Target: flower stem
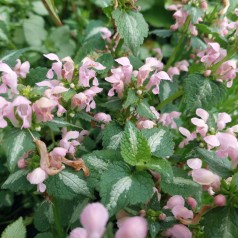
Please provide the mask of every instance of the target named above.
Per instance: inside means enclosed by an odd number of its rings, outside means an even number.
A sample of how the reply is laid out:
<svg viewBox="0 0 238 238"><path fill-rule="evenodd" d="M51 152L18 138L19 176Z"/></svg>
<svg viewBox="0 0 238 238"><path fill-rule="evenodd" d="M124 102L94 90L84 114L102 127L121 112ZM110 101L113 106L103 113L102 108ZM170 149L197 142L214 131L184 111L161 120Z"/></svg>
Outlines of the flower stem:
<svg viewBox="0 0 238 238"><path fill-rule="evenodd" d="M179 90L181 91L178 91L174 94L169 97L160 103L156 108L158 110L159 110L168 104L181 96L182 96L184 91L183 90Z"/></svg>
<svg viewBox="0 0 238 238"><path fill-rule="evenodd" d="M59 215L58 209L57 207L57 203L55 199L54 198L53 213L55 224L56 230L58 234L58 238L64 238L64 236L62 228L61 221Z"/></svg>

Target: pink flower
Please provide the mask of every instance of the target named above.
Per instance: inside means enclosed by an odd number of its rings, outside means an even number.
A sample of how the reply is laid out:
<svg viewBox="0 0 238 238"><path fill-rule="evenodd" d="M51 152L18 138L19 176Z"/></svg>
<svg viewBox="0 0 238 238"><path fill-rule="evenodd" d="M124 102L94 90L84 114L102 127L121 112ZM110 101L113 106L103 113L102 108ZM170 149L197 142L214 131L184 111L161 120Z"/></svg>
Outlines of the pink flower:
<svg viewBox="0 0 238 238"><path fill-rule="evenodd" d="M188 159L187 161L187 165L192 169L200 169L202 166L202 161L201 160L197 158L192 158L194 159Z"/></svg>
<svg viewBox="0 0 238 238"><path fill-rule="evenodd" d="M101 112L98 113L94 115L94 119L99 122L103 122L107 124L108 123L111 121L111 116L108 114Z"/></svg>
<svg viewBox="0 0 238 238"><path fill-rule="evenodd" d="M178 128L177 127L177 125L175 121L173 120L180 117L179 116L182 114L179 112L173 111L169 113L164 113L160 115L159 122L161 122L163 126L169 126L174 129Z"/></svg>
<svg viewBox="0 0 238 238"><path fill-rule="evenodd" d="M185 201L183 197L179 195L175 195L170 198L169 199L167 202L166 206L163 208L168 209L172 209L176 206L183 206L185 205Z"/></svg>
<svg viewBox="0 0 238 238"><path fill-rule="evenodd" d="M174 207L173 206L172 210L171 210L175 218L177 219L181 218L186 219L193 219L193 212L185 207L180 205L178 205Z"/></svg>
<svg viewBox="0 0 238 238"><path fill-rule="evenodd" d="M194 140L197 136L196 132L190 133L187 129L183 127L179 127L179 132L187 138L185 139L179 144L179 148L182 148L187 145L190 141Z"/></svg>
<svg viewBox="0 0 238 238"><path fill-rule="evenodd" d="M136 123L136 127L139 129L149 129L153 128L156 124L152 121L150 120L146 120L142 119L140 120Z"/></svg>
<svg viewBox="0 0 238 238"><path fill-rule="evenodd" d="M155 86L154 87L152 90L153 93L155 94L159 94L159 87L161 80L167 80L171 81L172 80L169 76L165 71L161 71L152 75L147 86L148 91L151 87Z"/></svg>
<svg viewBox="0 0 238 238"><path fill-rule="evenodd" d="M0 128L5 128L7 125L7 121L3 118L7 116L7 112L6 109L10 103L4 99L4 98L0 96Z"/></svg>
<svg viewBox="0 0 238 238"><path fill-rule="evenodd" d="M23 63L20 63L22 62L18 59L17 58L17 63L14 68L14 70L18 76L20 76L22 78L26 78L26 76L29 72L30 67L30 63L27 61Z"/></svg>
<svg viewBox="0 0 238 238"><path fill-rule="evenodd" d="M176 67L169 67L168 72L168 74L172 79L174 75L179 75L180 74L180 70Z"/></svg>
<svg viewBox="0 0 238 238"><path fill-rule="evenodd" d="M193 123L196 127L196 132L200 134L203 137L205 137L208 130L208 125L206 123L208 119L209 115L206 111L200 108L196 110L197 117L198 116L203 119L200 119L195 117L191 119L192 125Z"/></svg>
<svg viewBox="0 0 238 238"><path fill-rule="evenodd" d="M77 131L70 131L63 134L63 138L60 141L60 146L68 151L69 153L74 154L75 152L76 147L80 144L78 140L76 140L79 136L79 132Z"/></svg>
<svg viewBox="0 0 238 238"><path fill-rule="evenodd" d="M87 57L82 60L83 64L79 69L79 85L85 87L90 87L89 82L90 79L94 78L93 83L94 86L99 86L98 81L96 77L96 72L92 69L90 68L93 68L97 70L104 70L105 68L104 66L99 63L94 61Z"/></svg>
<svg viewBox="0 0 238 238"><path fill-rule="evenodd" d="M68 82L71 82L73 76L74 70L74 63L72 59L70 59L72 58L68 56L62 59L63 64L64 62L63 67L62 72L61 72L63 77L66 79L67 79Z"/></svg>
<svg viewBox="0 0 238 238"><path fill-rule="evenodd" d="M237 78L236 77L237 68L236 65L236 61L234 60L229 60L222 63L222 64L218 69L216 73L216 75L217 73L219 78L218 81L226 81L227 83L227 87L231 87L233 83L233 79Z"/></svg>
<svg viewBox="0 0 238 238"><path fill-rule="evenodd" d="M115 238L146 238L148 228L147 225L146 219L142 217L137 216L126 219L124 222L123 222L119 229L116 233Z"/></svg>
<svg viewBox="0 0 238 238"><path fill-rule="evenodd" d="M177 10L176 11L173 15L173 18L175 18L176 22L174 25L171 25L170 29L174 31L175 30L182 27L185 23L188 15L187 11L186 13L182 8ZM173 10L175 10L174 8Z"/></svg>
<svg viewBox="0 0 238 238"><path fill-rule="evenodd" d="M0 93L7 93L8 86L13 94L17 94L18 93L17 86L17 76L16 72L15 72L6 64L2 62L0 62L0 72L3 72L2 77L2 84L0 88Z"/></svg>
<svg viewBox="0 0 238 238"><path fill-rule="evenodd" d="M86 229L82 228L76 228L72 230L70 234L69 238L88 238L87 232Z"/></svg>
<svg viewBox="0 0 238 238"><path fill-rule="evenodd" d="M31 103L28 99L22 96L17 96L19 97L15 98L12 104L12 110L15 106L16 108L16 112L17 114L22 120L23 121L22 128L29 128L31 126L32 114L32 109L30 105ZM16 120L15 118L12 120ZM12 119L10 118L9 118L10 120Z"/></svg>
<svg viewBox="0 0 238 238"><path fill-rule="evenodd" d="M53 114L51 114L52 110L55 108L56 104L55 102L45 97L42 97L34 103L32 107L34 112L35 112L36 116L38 122L42 122L40 121L46 122L53 119Z"/></svg>
<svg viewBox="0 0 238 238"><path fill-rule="evenodd" d="M46 180L48 176L47 173L41 168L39 167L35 169L30 173L28 173L27 178L27 179L31 184L35 184L38 185L38 191L43 192L44 192L46 188L47 187L43 184L44 180Z"/></svg>
<svg viewBox="0 0 238 238"><path fill-rule="evenodd" d="M186 199L188 205L193 209L195 209L197 206L197 201L192 197L188 197L187 200Z"/></svg>
<svg viewBox="0 0 238 238"><path fill-rule="evenodd" d="M223 130L225 127L227 123L231 122L231 116L228 114L224 112L222 113L220 113L218 114L217 125L218 130Z"/></svg>
<svg viewBox="0 0 238 238"><path fill-rule="evenodd" d="M104 39L110 42L111 39L110 38L112 34L110 30L108 28L104 27L103 26L100 30L103 40Z"/></svg>
<svg viewBox="0 0 238 238"><path fill-rule="evenodd" d="M87 237L90 238L101 238L105 230L105 229L109 216L107 209L101 204L99 203L91 203L93 204L88 204L83 210L80 216L80 219L81 223L86 230L88 235Z"/></svg>
<svg viewBox="0 0 238 238"><path fill-rule="evenodd" d="M61 158L66 156L67 150L64 148L59 147L55 147L49 154L50 163L50 167L58 169L61 169L62 165L62 164L61 160L63 159Z"/></svg>
<svg viewBox="0 0 238 238"><path fill-rule="evenodd" d="M200 184L201 185L210 185L218 180L220 180L220 179L217 175L210 171L206 169L201 168L199 169L194 169L191 174L192 174L193 181L194 181Z"/></svg>
<svg viewBox="0 0 238 238"><path fill-rule="evenodd" d="M58 79L61 79L62 77L61 73L62 67L62 63L57 55L53 53L48 53L50 54L44 54L45 57L52 61L56 61L56 62L52 64L52 68L48 71L47 76L47 78L52 79L54 75L54 73L56 74Z"/></svg>
<svg viewBox="0 0 238 238"><path fill-rule="evenodd" d="M177 224L172 227L168 229L164 232L164 234L166 237L177 238L192 238L192 234L190 230L185 226L181 224Z"/></svg>

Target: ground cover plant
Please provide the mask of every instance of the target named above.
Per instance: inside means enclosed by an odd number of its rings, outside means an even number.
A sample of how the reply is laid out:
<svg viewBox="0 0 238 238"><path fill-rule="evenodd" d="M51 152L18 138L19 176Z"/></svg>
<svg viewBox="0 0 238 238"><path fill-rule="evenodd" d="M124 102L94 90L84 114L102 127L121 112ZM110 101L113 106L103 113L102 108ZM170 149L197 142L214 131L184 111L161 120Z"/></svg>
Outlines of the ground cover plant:
<svg viewBox="0 0 238 238"><path fill-rule="evenodd" d="M238 237L238 99L237 65L238 55L238 2L234 0L213 1L199 0L166 1L150 0L70 0L58 1L0 0L0 176L0 229L2 238L23 238L27 237L44 238L113 238L143 238L170 237L175 238Z"/></svg>

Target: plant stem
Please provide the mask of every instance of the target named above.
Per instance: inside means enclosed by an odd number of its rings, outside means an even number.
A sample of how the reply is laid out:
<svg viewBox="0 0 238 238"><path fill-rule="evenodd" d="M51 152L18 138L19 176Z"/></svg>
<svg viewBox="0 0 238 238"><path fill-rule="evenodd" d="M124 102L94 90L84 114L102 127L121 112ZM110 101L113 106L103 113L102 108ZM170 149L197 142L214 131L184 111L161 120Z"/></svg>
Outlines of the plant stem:
<svg viewBox="0 0 238 238"><path fill-rule="evenodd" d="M169 70L168 69L177 58L177 55L180 49L183 45L184 42L187 37L187 32L190 22L190 16L188 16L184 25L183 32L182 30L181 36L178 43L169 59L165 67L165 70Z"/></svg>
<svg viewBox="0 0 238 238"><path fill-rule="evenodd" d="M159 110L174 100L178 98L183 95L183 90L179 90L181 91L178 91L174 94L169 97L160 103L156 108L158 110Z"/></svg>
<svg viewBox="0 0 238 238"><path fill-rule="evenodd" d="M54 198L53 212L55 224L58 235L58 238L64 238L64 236L62 228L61 221L59 215L58 209L57 207L57 203L55 199Z"/></svg>

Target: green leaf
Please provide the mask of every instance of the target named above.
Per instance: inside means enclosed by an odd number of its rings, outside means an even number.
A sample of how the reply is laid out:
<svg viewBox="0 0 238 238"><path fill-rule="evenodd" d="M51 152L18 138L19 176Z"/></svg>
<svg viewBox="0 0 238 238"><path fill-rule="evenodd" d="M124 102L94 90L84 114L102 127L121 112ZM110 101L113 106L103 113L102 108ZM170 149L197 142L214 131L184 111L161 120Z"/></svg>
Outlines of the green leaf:
<svg viewBox="0 0 238 238"><path fill-rule="evenodd" d="M216 238L233 238L238 237L238 209L233 207L218 207L213 209L205 214L203 222L202 222L204 226L204 238L208 238L213 237L215 233Z"/></svg>
<svg viewBox="0 0 238 238"><path fill-rule="evenodd" d="M123 105L123 108L126 108L137 103L138 99L138 97L134 91L135 90L129 89L128 92L126 99L126 100Z"/></svg>
<svg viewBox="0 0 238 238"><path fill-rule="evenodd" d="M16 166L18 161L22 155L28 151L34 149L35 147L35 143L34 145L33 140L30 134L27 130L23 130L14 128L10 130L9 130L5 137L3 144L5 148L7 157L7 164L10 171L11 172L13 172Z"/></svg>
<svg viewBox="0 0 238 238"><path fill-rule="evenodd" d="M41 232L48 231L53 223L54 223L53 212L53 204L45 201L36 208L34 214L34 225L37 230Z"/></svg>
<svg viewBox="0 0 238 238"><path fill-rule="evenodd" d="M39 233L33 238L47 238L45 237L50 238L54 238L52 233L48 232L43 232L45 233Z"/></svg>
<svg viewBox="0 0 238 238"><path fill-rule="evenodd" d="M50 15L56 24L58 26L62 25L62 24L56 11L56 6L55 8L54 0L43 0L43 2L48 11L49 11Z"/></svg>
<svg viewBox="0 0 238 238"><path fill-rule="evenodd" d="M145 11L149 9L154 5L155 1L156 0L139 0L136 2L136 6L137 4L140 8L140 11Z"/></svg>
<svg viewBox="0 0 238 238"><path fill-rule="evenodd" d="M120 35L124 40L127 46L130 48L134 55L137 55L138 50L139 46L143 43L145 37L147 37L148 33L148 24L146 23L142 14L138 12L133 11L127 12L123 10L122 10L117 9L112 12L112 15L115 21L115 24Z"/></svg>
<svg viewBox="0 0 238 238"><path fill-rule="evenodd" d="M1 236L1 238L25 238L26 236L26 229L24 224L23 221L22 217L20 217L20 218L11 224L7 226L5 230L3 232Z"/></svg>
<svg viewBox="0 0 238 238"><path fill-rule="evenodd" d="M123 135L122 128L114 121L107 124L106 127L103 132L103 145L104 149L113 149L115 150L119 148L120 147L120 143Z"/></svg>
<svg viewBox="0 0 238 238"><path fill-rule="evenodd" d="M167 181L169 180L163 179L161 181L161 187L162 191L171 195L180 195L186 198L190 196L194 197L199 203L201 201L202 189L200 185L196 183L189 179L185 179L180 177L174 177L172 181Z"/></svg>
<svg viewBox="0 0 238 238"><path fill-rule="evenodd" d="M82 129L82 128L76 125L75 125L63 120L64 119L58 118L54 118L53 120L46 122L46 125L54 125L60 128L64 127L68 127Z"/></svg>
<svg viewBox="0 0 238 238"><path fill-rule="evenodd" d="M208 151L204 149L198 147L194 149L198 154L198 156L204 160L209 166L209 170L213 171L215 173L223 178L227 178L232 176L231 163L228 159L229 158L218 158L213 151Z"/></svg>
<svg viewBox="0 0 238 238"><path fill-rule="evenodd" d="M47 72L48 72L48 69L45 67L36 67L38 68L31 69L29 74L28 74L26 79L24 81L26 85L35 86L35 84L44 80L45 80Z"/></svg>
<svg viewBox="0 0 238 238"><path fill-rule="evenodd" d="M29 171L27 170L19 170L9 176L5 182L3 183L1 188L4 189L8 189L14 192L24 191L28 191L31 190L34 186L31 184L29 182L26 178L27 175Z"/></svg>
<svg viewBox="0 0 238 238"><path fill-rule="evenodd" d="M164 158L173 154L174 144L172 136L168 128L162 127L158 127L160 128L144 129L143 128L142 133L148 141L148 144L150 148L152 155L157 156L155 157L160 157Z"/></svg>
<svg viewBox="0 0 238 238"><path fill-rule="evenodd" d="M104 8L110 6L112 2L112 0L91 0L91 2L92 2L96 5L102 8Z"/></svg>
<svg viewBox="0 0 238 238"><path fill-rule="evenodd" d="M101 175L105 172L110 164L116 161L122 161L122 157L118 151L112 150L102 150L100 151L95 151L92 153L85 155L83 155L83 159L90 172L90 176L87 177L87 181L90 187L93 187L98 190L99 186L99 183Z"/></svg>
<svg viewBox="0 0 238 238"><path fill-rule="evenodd" d="M111 71L112 65L113 67L114 60L111 54L109 53L105 54L104 54L100 56L97 60L97 62L101 63L102 65L106 67L106 69L98 71L101 74L107 73L110 69Z"/></svg>
<svg viewBox="0 0 238 238"><path fill-rule="evenodd" d="M187 5L184 7L184 11L185 9L189 14L191 16L191 20L193 24L194 24L198 23L198 19L201 18L204 13L204 12L201 8L197 7L189 6L191 5Z"/></svg>
<svg viewBox="0 0 238 238"><path fill-rule="evenodd" d="M148 161L150 158L150 148L147 142L147 141L139 130L130 122L129 121L126 125L125 131L121 141L121 154L125 161L131 165L135 166L135 165L143 163L144 161Z"/></svg>
<svg viewBox="0 0 238 238"><path fill-rule="evenodd" d="M7 54L3 56L1 56L1 61L2 61L7 64L12 68L16 65L16 60L19 59L22 54L28 50L27 48L22 48L24 49L9 51L11 52L7 52Z"/></svg>
<svg viewBox="0 0 238 238"><path fill-rule="evenodd" d="M136 112L137 112L139 116L144 117L148 119L154 120L152 119L157 119L154 113L151 111L150 106L147 101L148 100L143 100L137 107Z"/></svg>
<svg viewBox="0 0 238 238"><path fill-rule="evenodd" d="M191 46L195 49L201 50L205 50L207 46L206 45L200 38L196 37L193 36L191 39Z"/></svg>
<svg viewBox="0 0 238 238"><path fill-rule="evenodd" d="M154 30L150 32L150 34L154 34L159 37L164 38L170 37L171 36L173 32L170 30L160 29L156 29L158 30Z"/></svg>
<svg viewBox="0 0 238 238"><path fill-rule="evenodd" d="M0 205L0 209L3 209L4 208L13 206L14 200L14 196L12 192L8 191L0 191L0 201L1 201Z"/></svg>
<svg viewBox="0 0 238 238"><path fill-rule="evenodd" d="M205 78L201 75L197 74L191 74L185 79L184 92L184 101L186 104L186 109L190 111L194 111L198 108L209 109L221 102L225 95L226 95L226 91L225 87L222 83L213 81Z"/></svg>
<svg viewBox="0 0 238 238"><path fill-rule="evenodd" d="M102 198L102 202L106 207L111 215L115 214L119 210L129 205L144 203L152 196L154 183L150 175L146 171L134 172L133 174L129 166L122 162L117 162L109 166L107 170L101 177L100 190L100 194Z"/></svg>
<svg viewBox="0 0 238 238"><path fill-rule="evenodd" d="M44 21L43 17L36 15L31 15L29 18L24 20L23 23L24 34L27 42L30 46L41 46L43 41L45 40L47 36L47 32L44 27L45 22Z"/></svg>
<svg viewBox="0 0 238 238"><path fill-rule="evenodd" d="M158 233L159 233L160 229L161 229L160 224L158 221L148 220L149 231L150 233L151 238L156 238Z"/></svg>
<svg viewBox="0 0 238 238"><path fill-rule="evenodd" d="M171 165L169 161L165 159L161 159L153 158L149 160L145 165L146 168L157 172L161 174L162 178L163 179L167 179L165 180L172 181L173 179L173 171Z"/></svg>
<svg viewBox="0 0 238 238"><path fill-rule="evenodd" d="M84 176L82 172L73 172L65 170L63 170L58 174L54 176L51 176L45 181L49 195L50 195L57 198L69 200L72 199L78 195L82 195L87 197L91 197L91 193L87 183Z"/></svg>

